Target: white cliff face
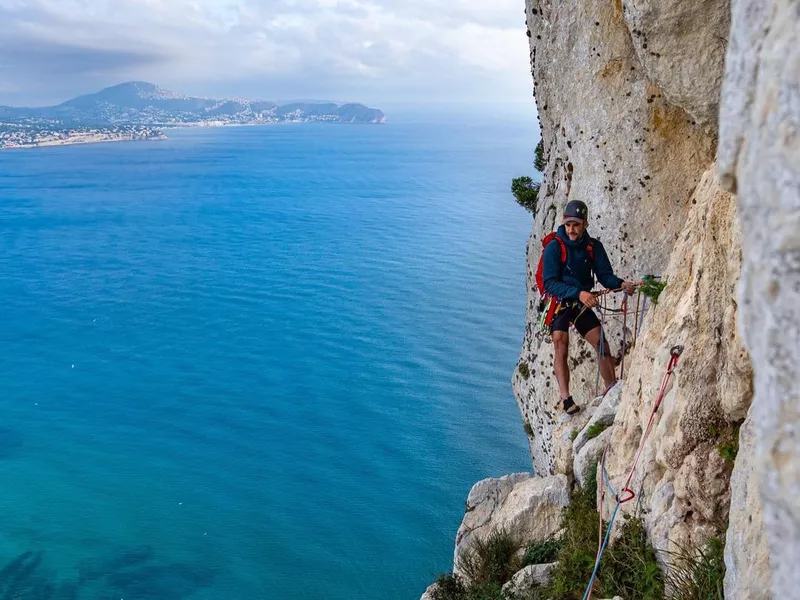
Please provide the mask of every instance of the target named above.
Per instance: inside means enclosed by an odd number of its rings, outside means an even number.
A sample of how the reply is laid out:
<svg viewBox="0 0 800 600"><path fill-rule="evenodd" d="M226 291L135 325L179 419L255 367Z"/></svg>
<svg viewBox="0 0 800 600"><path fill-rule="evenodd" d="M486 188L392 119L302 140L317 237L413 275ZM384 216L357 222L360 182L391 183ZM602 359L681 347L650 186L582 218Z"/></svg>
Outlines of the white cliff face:
<svg viewBox="0 0 800 600"><path fill-rule="evenodd" d="M719 97L723 74L722 69L730 26L729 2L716 0L624 0L623 11L638 59L644 67L648 75L664 94L670 104L680 107L706 128L711 135L716 135Z"/></svg>
<svg viewBox="0 0 800 600"><path fill-rule="evenodd" d="M603 241L619 274L628 278L650 273L666 275L669 283L658 307L648 313L641 339L626 358L626 381L611 438L608 469L616 486L624 479L660 385L672 344L686 346L631 486L640 494L652 540L659 548L701 544L729 514L726 593L730 598L758 598L774 579L776 597L790 597L800 574L788 557L800 557L800 469L796 469L798 409L800 217L798 213L798 120L800 116L797 5L784 0L667 0L580 0L568 3L527 0L527 14L535 88L547 165L529 248L529 324L520 358L531 374L525 379L518 369L511 380L529 432L534 469L544 475L582 470L599 451L570 444L570 431L583 429L592 412L568 419L559 414L557 386L552 375L552 348L532 335L538 297L531 282L543 235L553 229L566 200L581 199L590 204L590 232ZM587 345L573 339L570 353L574 396L585 408L594 391L594 355ZM727 436L744 420L736 469L723 455ZM767 562L779 545L786 559L772 577ZM619 353L621 334L618 323L608 324L613 353ZM754 406L752 366L737 324L740 320L756 367ZM774 494L762 516L760 487ZM713 161L719 136L719 167Z"/></svg>
<svg viewBox="0 0 800 600"><path fill-rule="evenodd" d="M673 345L684 347L630 484L638 499L623 506L626 513L640 503L653 546L665 550L699 545L729 522L725 537L725 598L740 600L796 597L800 584L800 272L800 5L794 0L526 0L526 11L535 87L546 165L528 250L528 327L512 386L526 425L535 472L546 481L559 481L557 497L546 500L550 526L572 480L578 480L608 445L606 465L611 483L618 490L627 475L660 388ZM625 381L598 406L594 404L595 353L573 333L570 351L573 396L585 410L571 418L561 414L558 389L552 373L553 347L534 336L538 299L533 279L543 236L555 228L563 206L571 199L582 199L590 208L590 234L602 241L619 276L636 279L647 273L665 275L668 284L625 358ZM507 519L506 504L525 508L512 514L535 514L536 478L527 477L485 486L486 497L471 508L458 535L461 542L473 529L489 531L498 523L529 522L528 517ZM619 356L623 328L617 319L606 324L613 352ZM587 440L588 422L610 423L610 427L594 440ZM730 459L736 430L739 448L735 463ZM606 518L613 500L607 496Z"/></svg>
<svg viewBox="0 0 800 600"><path fill-rule="evenodd" d="M681 345L684 349L655 418L655 425L647 441L631 486L647 511L646 522L656 548L675 550L675 543L685 547L699 545L723 523L731 500L728 483L733 465L723 457L726 434L731 436L733 424L744 418L750 399L750 362L736 328L737 305L735 293L741 262L741 245L735 198L721 188L713 167L706 172L692 198L693 204L681 236L674 246L666 275L668 283L631 357L606 466L615 489L620 487L628 472L653 405L659 393L673 346ZM636 503L630 502L623 510L632 511Z"/></svg>
<svg viewBox="0 0 800 600"><path fill-rule="evenodd" d="M758 492L763 502L763 525L769 547L773 598L796 597L800 588L800 434L800 4L787 0L734 0L732 4L732 25L721 104L719 161L724 183L736 193L743 226L743 263L739 296L741 300L741 327L755 367L755 389L751 411L753 452L750 479L742 472L739 484L734 490L734 498L749 504ZM753 538L759 535L753 524L742 533ZM750 576L746 571L737 573L740 584ZM730 560L741 565L746 554ZM740 532L729 532L729 540Z"/></svg>
<svg viewBox="0 0 800 600"><path fill-rule="evenodd" d="M528 249L529 277L528 326L520 359L531 371L527 380L517 371L512 384L524 418L531 427L531 452L536 472L547 476L572 463L554 448L563 442L553 437L560 415L560 399L552 368L553 347L533 337L538 295L534 290L532 273L538 261L543 236L561 221L558 216L568 200L577 199L587 202L590 212L589 233L602 241L618 274L624 278L663 273L669 254L684 225L694 189L713 159L715 142L685 109L670 103L654 77L639 60L621 2L613 0L580 0L569 2L527 0L527 15L538 112L540 117L546 166L539 204ZM595 369L594 352L586 343L571 335L572 394L583 407L594 395ZM613 322L608 329L613 353L619 353L622 339L621 327ZM705 101L695 100L694 104L715 104L714 92L709 89ZM692 61L690 49L680 59L687 64Z"/></svg>
<svg viewBox="0 0 800 600"><path fill-rule="evenodd" d="M569 483L567 477L563 475L544 478L534 477L529 474L517 474L495 479L486 479L474 485L467 499L466 512L457 534L454 558L454 573L464 576L460 566L464 555L469 552L475 539L484 539L499 531L509 532L524 542L545 540L553 537L559 529L561 512L569 503Z"/></svg>

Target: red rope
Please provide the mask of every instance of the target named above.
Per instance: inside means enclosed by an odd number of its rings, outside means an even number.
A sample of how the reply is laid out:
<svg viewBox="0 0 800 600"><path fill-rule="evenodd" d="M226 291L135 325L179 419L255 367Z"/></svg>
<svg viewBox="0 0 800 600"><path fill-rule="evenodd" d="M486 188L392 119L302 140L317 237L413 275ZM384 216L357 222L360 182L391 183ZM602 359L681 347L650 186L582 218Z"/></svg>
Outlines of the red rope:
<svg viewBox="0 0 800 600"><path fill-rule="evenodd" d="M599 515L598 546L594 568L590 581L584 594L584 600L590 600L594 589L595 578L598 570L600 561L618 510L622 504L631 500L635 497L635 493L629 487L646 440L652 428L655 415L662 402L668 383L680 356L683 351L683 346L677 345L672 347L670 351L671 357L661 385L658 397L651 411L647 427L641 437L639 447L621 492L615 495L616 504L604 540L603 527L603 503L605 495L605 486L608 485L612 493L615 493L606 477L605 465L609 444L605 446L598 472L599 477L602 477L601 487L597 503L597 508Z"/></svg>
<svg viewBox="0 0 800 600"><path fill-rule="evenodd" d="M655 415L663 400L664 395L670 378L678 361L678 358L683 350L683 346L674 346L671 350L671 356L670 361L662 382L658 397L651 410L647 426L642 435L639 446L632 465L621 491L617 496L618 502L623 503L628 502L634 498L635 494L629 487L646 440L653 426Z"/></svg>

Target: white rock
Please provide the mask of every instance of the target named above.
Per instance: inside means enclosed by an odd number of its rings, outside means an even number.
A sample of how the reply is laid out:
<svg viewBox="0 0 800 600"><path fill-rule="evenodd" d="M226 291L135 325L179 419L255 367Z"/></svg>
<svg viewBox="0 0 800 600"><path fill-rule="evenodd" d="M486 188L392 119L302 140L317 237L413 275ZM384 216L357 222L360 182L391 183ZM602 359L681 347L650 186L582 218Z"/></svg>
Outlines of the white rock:
<svg viewBox="0 0 800 600"><path fill-rule="evenodd" d="M438 583L434 583L429 586L423 594L419 600L434 600L434 593L438 587Z"/></svg>
<svg viewBox="0 0 800 600"><path fill-rule="evenodd" d="M601 460L602 455L607 443L611 441L613 433L611 428L604 431L594 438L586 442L578 453L575 458L573 472L575 478L582 487L585 485L585 478L590 467ZM598 486L602 481L602 474L598 468L597 479Z"/></svg>
<svg viewBox="0 0 800 600"><path fill-rule="evenodd" d="M528 379L515 376L511 382L523 417L531 426L530 448L536 474L567 473L573 463L569 438L563 446L563 429L557 423L562 413L559 391L553 373L553 346L534 337L533 326L537 319L538 294L534 291L533 274L541 252L541 239L561 220L557 218L568 200L579 199L588 203L590 215L589 233L603 242L616 273L634 279L648 273L663 274L672 247L685 226L693 194L702 174L714 160L715 140L681 108L671 104L652 76L653 70L642 66L622 9L627 3L596 0L561 2L528 0L526 11L535 80L535 94L541 126L546 167L528 250L528 325L521 354L531 373ZM570 336L571 393L585 410L595 394L596 359L594 350L573 331ZM685 49L674 43L669 47L681 56L662 55L659 73L668 74L671 65L680 65L679 76L684 77L696 59L696 43ZM619 355L622 337L622 325L613 319L606 325L612 353ZM711 90L706 90L691 102L704 107ZM698 85L691 81L675 89L696 90ZM620 294L608 299L618 307Z"/></svg>
<svg viewBox="0 0 800 600"><path fill-rule="evenodd" d="M505 584L502 589L505 594L513 598L529 590L535 585L546 585L550 580L552 572L559 563L554 562L553 563L530 565L517 572L510 581Z"/></svg>
<svg viewBox="0 0 800 600"><path fill-rule="evenodd" d="M578 455L585 444L589 441L588 432L589 428L595 425L600 425L611 426L614 422L615 417L621 400L622 388L623 387L621 381L608 392L583 428L572 443L572 451L574 456Z"/></svg>
<svg viewBox="0 0 800 600"><path fill-rule="evenodd" d="M771 573L769 565L769 554L763 522L761 497L759 488L760 478L754 467L755 457L752 419L748 417L741 429L739 450L730 483L732 495L725 547L725 559L726 569L724 587L726 600L771 600Z"/></svg>
<svg viewBox="0 0 800 600"><path fill-rule="evenodd" d="M454 573L463 575L460 569L461 557L470 550L471 545L475 539L485 539L495 532L502 530L515 534L522 543L553 538L559 529L562 511L569 503L569 482L565 475L545 477L522 477L518 479L511 490L507 490L508 480L499 483L495 487L482 481L480 493L470 493L467 510L457 534L454 556Z"/></svg>
<svg viewBox="0 0 800 600"><path fill-rule="evenodd" d="M727 185L736 190L744 234L742 278L739 293L742 328L755 370L753 405L750 416L753 425L755 487L763 498L762 516L768 543L774 599L796 597L800 586L800 452L800 237L800 36L800 16L797 3L784 0L733 0L731 41L727 57L720 113L720 162L725 171ZM746 589L764 578L759 574L754 581L743 581L741 571L738 584ZM740 556L739 565L747 559Z"/></svg>
<svg viewBox="0 0 800 600"><path fill-rule="evenodd" d="M638 462L630 487L641 497L622 506L625 513L640 503L645 509L645 522L656 546L663 551L678 543L690 547L703 545L716 521L723 519L730 503L728 481L730 466L719 455L717 435L731 416L740 414L749 401L750 363L737 329L735 293L740 267L741 243L735 198L721 188L714 167L705 172L694 194L683 234L676 242L665 274L668 284L651 316L654 324L643 332L639 346L632 354L614 426L615 435L606 461L613 487L620 488L631 467L643 432L647 427L671 358L670 347L680 344L684 348L653 419L653 426ZM605 503L606 517L613 505Z"/></svg>
<svg viewBox="0 0 800 600"><path fill-rule="evenodd" d="M488 478L478 482L472 488L468 496L465 507L465 515L456 536L454 560L457 564L458 548L476 532L492 531L493 524L492 520L502 507L516 484L534 477L531 473L519 473L498 478Z"/></svg>
<svg viewBox="0 0 800 600"><path fill-rule="evenodd" d="M695 119L716 132L718 107L727 39L730 28L730 15L729 2L725 0L637 0L624 2L624 14L630 30L637 56L649 75L672 104L682 107Z"/></svg>

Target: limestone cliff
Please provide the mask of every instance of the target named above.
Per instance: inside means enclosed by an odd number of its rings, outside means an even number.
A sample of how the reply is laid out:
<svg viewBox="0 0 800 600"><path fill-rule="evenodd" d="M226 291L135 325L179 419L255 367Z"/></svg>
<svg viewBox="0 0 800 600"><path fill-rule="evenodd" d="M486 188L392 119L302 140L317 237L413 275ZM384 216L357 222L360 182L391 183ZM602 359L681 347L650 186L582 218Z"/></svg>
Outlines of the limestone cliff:
<svg viewBox="0 0 800 600"><path fill-rule="evenodd" d="M526 0L526 21L546 166L528 249L528 327L512 385L526 426L535 474L546 479L537 487L525 478L482 482L474 491L481 522L468 513L456 542L489 532L519 516L505 504L536 510L524 497L525 489L561 485L562 503L564 475L582 482L586 467L608 446L607 465L610 481L617 489L625 479L659 390L672 346L680 343L684 349L631 482L639 501L623 505L623 511L641 514L655 548L698 547L711 535L726 531L726 598L793 598L800 587L800 468L800 383L800 19L800 4L790 0ZM618 274L628 279L658 273L669 282L657 305L648 311L641 330L613 313L606 326L613 351L626 365L624 382L595 403L595 353L573 334L570 351L573 395L584 410L572 419L560 413L558 390L552 374L553 347L535 335L539 299L532 280L544 235L553 230L564 205L571 199L582 199L590 208L590 233L604 242ZM598 437L589 441L587 424L612 425ZM478 493L503 488L505 495Z"/></svg>
<svg viewBox="0 0 800 600"><path fill-rule="evenodd" d="M635 347L627 349L625 381L613 428L602 435L609 444L608 472L617 486L624 480L660 385L672 345L686 347L632 482L655 547L696 546L728 521L726 597L761 598L792 596L800 583L800 572L793 565L800 556L800 513L798 367L800 360L800 127L800 53L797 42L800 8L796 2L768 0L679 0L577 0L571 3L527 0L526 11L537 105L547 163L528 251L529 275L528 328L513 386L529 434L532 459L537 475L568 474L597 456L605 443L584 446L569 440L593 416L594 358L587 344L573 339L570 352L574 395L589 410L573 420L559 415L557 389L552 373L552 347L534 335L538 299L530 274L541 252L540 239L553 228L565 202L576 198L590 206L590 233L603 241L620 276L637 278L647 273L663 274L669 283L657 307L648 313ZM741 426L740 452L734 465L720 448ZM621 325L617 319L607 324L613 352L621 356Z"/></svg>
<svg viewBox="0 0 800 600"><path fill-rule="evenodd" d="M748 600L797 597L800 581L800 363L800 2L791 0L526 0L526 24L546 164L528 249L528 326L512 384L528 435L532 462L540 483L523 474L476 484L457 538L456 569L469 541L517 522L531 540L552 534L570 481L584 482L587 468L608 447L606 466L611 484L618 490L631 466L675 344L684 348L630 483L638 498L621 509L642 515L652 544L659 550L701 546L709 536L725 533L725 598ZM613 312L605 326L614 352L625 365L624 380L601 400L595 400L595 352L573 333L570 350L573 395L584 410L573 418L562 414L552 367L553 347L535 334L539 299L532 280L544 235L553 230L567 201L581 199L589 205L590 234L602 240L619 275L628 279L658 273L669 282L658 303L647 312L641 329ZM588 425L611 426L591 441ZM608 518L614 501L607 496L603 511Z"/></svg>
<svg viewBox="0 0 800 600"><path fill-rule="evenodd" d="M740 324L754 364L755 386L750 417L752 438L743 438L755 451L742 457L752 465L749 474L743 466L732 488L738 519L732 518L728 535L730 559L747 568L766 559L758 550L758 539L767 537L774 599L797 597L800 586L800 466L800 289L800 3L789 0L733 0L733 21L726 63L721 105L719 164L726 187L737 195L743 234L743 262L740 291L741 305ZM763 532L743 513L756 502L754 496L763 500ZM754 580L747 572L731 585L747 585ZM757 598L746 591L737 597Z"/></svg>

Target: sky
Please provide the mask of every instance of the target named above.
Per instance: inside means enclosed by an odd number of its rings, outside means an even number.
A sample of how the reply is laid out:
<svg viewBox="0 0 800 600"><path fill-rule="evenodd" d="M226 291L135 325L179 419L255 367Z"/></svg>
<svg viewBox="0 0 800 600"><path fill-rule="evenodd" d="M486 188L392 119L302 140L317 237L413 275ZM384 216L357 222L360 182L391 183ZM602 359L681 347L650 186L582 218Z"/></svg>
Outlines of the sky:
<svg viewBox="0 0 800 600"><path fill-rule="evenodd" d="M456 103L533 105L523 0L0 0L0 105L29 106L49 105L129 80L147 81L174 91L196 96L257 98L266 100L315 99L364 102L371 105Z"/></svg>

